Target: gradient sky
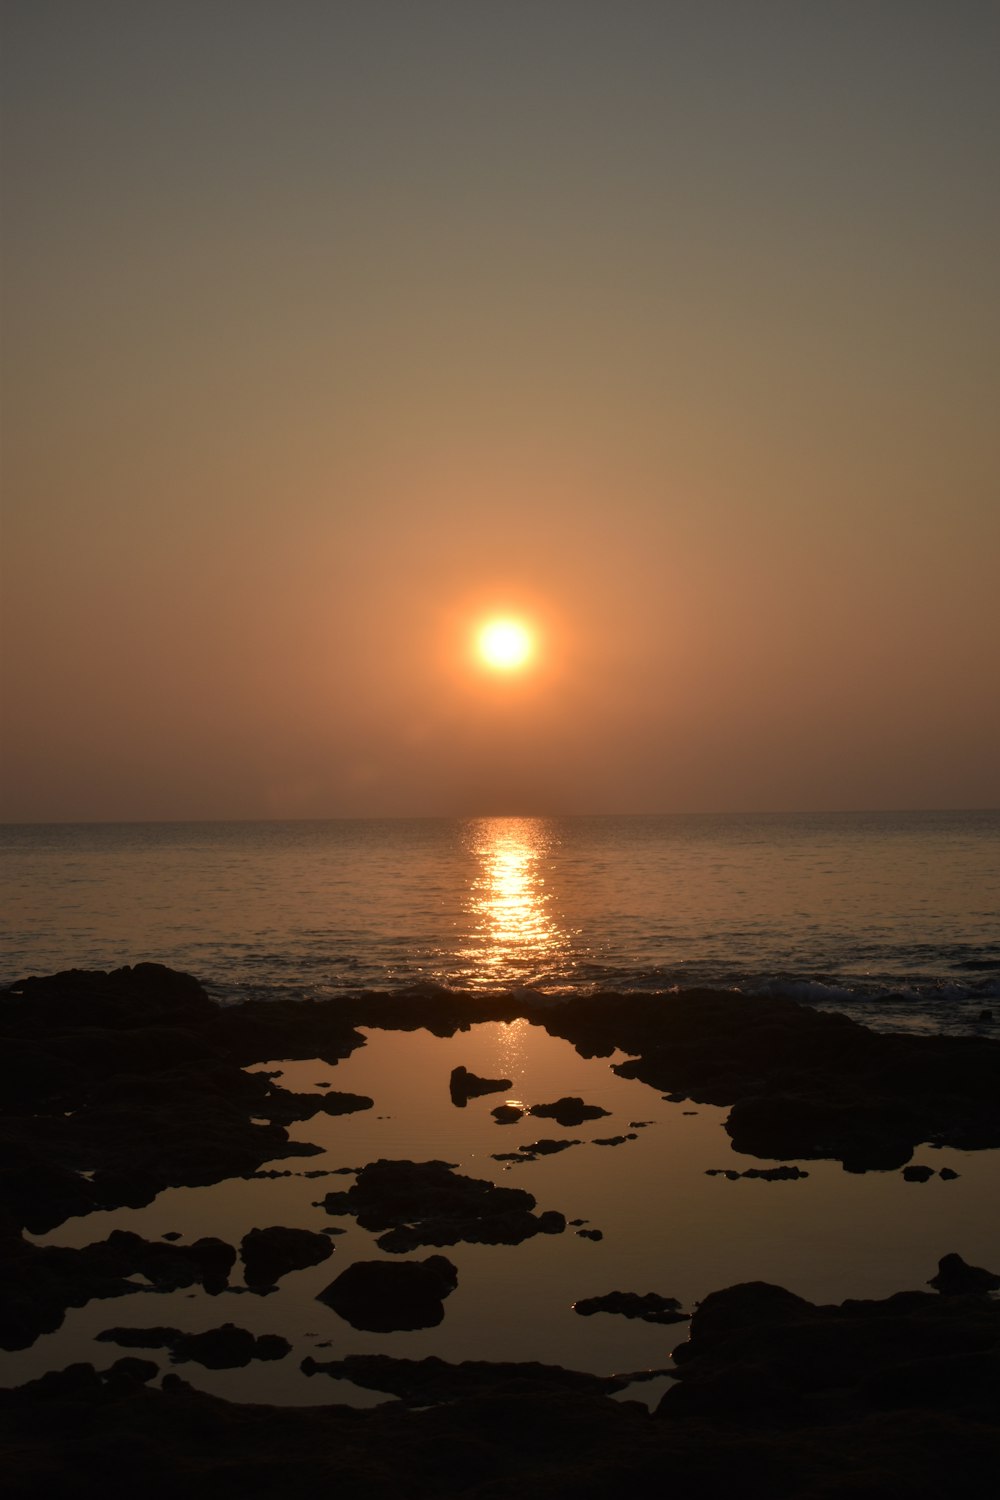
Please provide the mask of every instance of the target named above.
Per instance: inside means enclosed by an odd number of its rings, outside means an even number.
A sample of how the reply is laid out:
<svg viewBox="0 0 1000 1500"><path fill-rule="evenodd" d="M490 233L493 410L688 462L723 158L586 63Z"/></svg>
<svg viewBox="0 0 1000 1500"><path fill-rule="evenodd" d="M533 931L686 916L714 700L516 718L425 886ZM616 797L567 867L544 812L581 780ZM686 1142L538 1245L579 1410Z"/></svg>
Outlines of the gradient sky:
<svg viewBox="0 0 1000 1500"><path fill-rule="evenodd" d="M993 806L1000 789L1000 4L979 0L90 0L9 0L3 7L3 819L34 820ZM494 611L525 614L539 631L535 669L503 678L483 672L469 653L474 624Z"/></svg>

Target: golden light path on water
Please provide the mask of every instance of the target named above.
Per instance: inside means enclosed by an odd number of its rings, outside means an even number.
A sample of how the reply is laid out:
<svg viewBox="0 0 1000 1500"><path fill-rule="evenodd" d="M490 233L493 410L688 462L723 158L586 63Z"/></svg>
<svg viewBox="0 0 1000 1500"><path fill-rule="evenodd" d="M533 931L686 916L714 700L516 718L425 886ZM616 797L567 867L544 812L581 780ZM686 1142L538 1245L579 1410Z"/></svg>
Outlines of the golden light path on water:
<svg viewBox="0 0 1000 1500"><path fill-rule="evenodd" d="M477 863L468 894L467 914L471 919L471 939L461 956L474 972L473 984L514 987L534 984L550 969L568 945L568 937L551 912L553 897L546 884L546 872L555 834L547 820L534 818L493 818L471 821L466 831L467 846ZM522 1020L503 1027L497 1062L506 1076L517 1078L529 1023Z"/></svg>
<svg viewBox="0 0 1000 1500"><path fill-rule="evenodd" d="M546 886L546 867L553 836L546 820L527 818L478 819L467 826L466 842L478 865L469 890L467 911L472 920L471 941L461 956L475 968L480 984L531 984L552 967L553 961L567 945L567 937L551 914L552 895Z"/></svg>

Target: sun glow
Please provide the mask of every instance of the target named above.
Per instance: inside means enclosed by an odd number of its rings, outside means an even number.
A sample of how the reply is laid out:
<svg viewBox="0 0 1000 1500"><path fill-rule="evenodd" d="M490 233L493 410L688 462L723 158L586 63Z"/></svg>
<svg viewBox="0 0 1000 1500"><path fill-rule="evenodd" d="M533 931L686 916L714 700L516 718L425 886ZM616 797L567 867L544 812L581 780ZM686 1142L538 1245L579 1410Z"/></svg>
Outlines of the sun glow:
<svg viewBox="0 0 1000 1500"><path fill-rule="evenodd" d="M531 631L519 620L508 618L490 620L479 630L477 639L478 651L483 662L492 669L500 671L515 671L526 666L534 652L534 641Z"/></svg>

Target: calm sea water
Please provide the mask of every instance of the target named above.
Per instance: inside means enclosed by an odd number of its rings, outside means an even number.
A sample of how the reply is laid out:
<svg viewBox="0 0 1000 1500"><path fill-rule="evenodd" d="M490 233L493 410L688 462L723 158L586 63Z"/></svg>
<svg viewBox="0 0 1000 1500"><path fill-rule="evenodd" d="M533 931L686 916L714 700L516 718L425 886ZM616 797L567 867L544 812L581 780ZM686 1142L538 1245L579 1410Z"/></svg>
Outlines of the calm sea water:
<svg viewBox="0 0 1000 1500"><path fill-rule="evenodd" d="M962 813L379 820L101 825L12 825L1 828L3 926L0 981L76 966L105 968L143 960L160 961L196 973L220 1000L437 984L477 989L531 986L550 991L661 989L707 984L781 992L850 1011L874 1025L940 1030L993 1029L980 1015L1000 993L1000 812Z"/></svg>

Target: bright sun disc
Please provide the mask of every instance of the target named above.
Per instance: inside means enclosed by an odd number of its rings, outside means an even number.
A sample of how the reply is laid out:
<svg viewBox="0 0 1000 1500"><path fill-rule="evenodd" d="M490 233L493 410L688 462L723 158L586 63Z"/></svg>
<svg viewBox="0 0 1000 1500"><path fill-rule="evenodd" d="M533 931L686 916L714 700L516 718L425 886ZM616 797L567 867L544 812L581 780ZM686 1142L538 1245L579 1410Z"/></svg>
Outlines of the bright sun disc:
<svg viewBox="0 0 1000 1500"><path fill-rule="evenodd" d="M479 631L478 642L479 653L486 664L495 670L512 671L524 666L532 654L533 642L531 634L527 627L515 620L499 619L488 623Z"/></svg>

